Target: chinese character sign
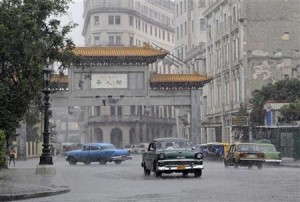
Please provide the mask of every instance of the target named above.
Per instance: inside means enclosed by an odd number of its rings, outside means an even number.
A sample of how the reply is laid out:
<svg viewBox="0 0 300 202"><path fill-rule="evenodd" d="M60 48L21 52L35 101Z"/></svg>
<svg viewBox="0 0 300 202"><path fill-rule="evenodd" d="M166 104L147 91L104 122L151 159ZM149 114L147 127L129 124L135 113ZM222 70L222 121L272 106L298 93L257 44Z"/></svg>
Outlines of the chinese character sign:
<svg viewBox="0 0 300 202"><path fill-rule="evenodd" d="M91 79L91 88L128 88L128 81L127 74L92 74Z"/></svg>

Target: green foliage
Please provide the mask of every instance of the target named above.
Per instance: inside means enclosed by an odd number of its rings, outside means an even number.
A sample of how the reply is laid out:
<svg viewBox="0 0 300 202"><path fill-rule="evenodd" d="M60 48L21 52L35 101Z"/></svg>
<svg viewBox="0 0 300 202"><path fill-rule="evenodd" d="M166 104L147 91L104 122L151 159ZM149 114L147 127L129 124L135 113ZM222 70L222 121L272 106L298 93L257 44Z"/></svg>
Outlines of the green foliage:
<svg viewBox="0 0 300 202"><path fill-rule="evenodd" d="M6 153L6 144L4 131L1 131L0 129L0 167L3 167L6 163L6 158L7 160Z"/></svg>
<svg viewBox="0 0 300 202"><path fill-rule="evenodd" d="M62 70L70 65L74 58L73 50L74 45L71 39L67 38L68 34L75 25L73 22L63 26L57 18L66 14L67 8L71 0L2 0L0 3L0 81L0 129L4 130L7 135L11 135L18 126L19 122L27 117L27 120L31 120L28 114L30 106L41 106L42 96L40 92L43 88L44 83L43 78L43 68L47 66L51 66L55 63L60 64L59 69Z"/></svg>
<svg viewBox="0 0 300 202"><path fill-rule="evenodd" d="M300 119L300 99L299 99L294 102L291 103L280 108L280 110L279 110L282 115L282 121L288 123L292 121L299 121Z"/></svg>
<svg viewBox="0 0 300 202"><path fill-rule="evenodd" d="M264 115L263 107L265 103L267 100L284 101L293 102L298 99L300 98L300 81L297 79L284 79L286 80L281 80L277 82L274 84L269 84L265 86L263 86L261 90L256 90L252 92L252 98L250 101L251 104L253 104L252 109L252 111L250 115L250 122L252 126L257 126L264 125Z"/></svg>

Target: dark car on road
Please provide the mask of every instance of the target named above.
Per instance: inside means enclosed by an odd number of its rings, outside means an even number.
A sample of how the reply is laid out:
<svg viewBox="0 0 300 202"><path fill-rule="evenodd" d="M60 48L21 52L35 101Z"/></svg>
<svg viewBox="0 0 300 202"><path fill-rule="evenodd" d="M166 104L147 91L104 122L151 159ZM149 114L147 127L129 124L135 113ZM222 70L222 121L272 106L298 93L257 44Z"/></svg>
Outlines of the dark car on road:
<svg viewBox="0 0 300 202"><path fill-rule="evenodd" d="M92 162L98 162L101 164L99 165L104 165L108 162L114 162L115 164L119 164L123 161L132 159L128 150L126 149L118 149L113 145L109 143L90 143L88 144L84 144L82 149L78 150L74 150L67 152L66 153L66 161L68 161L70 165L74 165L78 162L82 162L85 164L89 164Z"/></svg>
<svg viewBox="0 0 300 202"><path fill-rule="evenodd" d="M143 152L141 166L143 167L145 175L150 175L151 171L154 172L156 177L160 177L164 173L174 173L172 172L181 173L184 175L188 175L190 173L194 173L195 177L200 177L202 174L202 169L204 168L202 154L194 149L193 144L189 140L181 138L161 138L153 140L149 145L148 148L144 154Z"/></svg>
<svg viewBox="0 0 300 202"><path fill-rule="evenodd" d="M264 154L260 149L258 145L253 143L235 143L230 146L229 150L224 159L224 167L233 166L237 168L240 166L246 166L251 169L253 165L257 166L260 170L262 168L264 161Z"/></svg>

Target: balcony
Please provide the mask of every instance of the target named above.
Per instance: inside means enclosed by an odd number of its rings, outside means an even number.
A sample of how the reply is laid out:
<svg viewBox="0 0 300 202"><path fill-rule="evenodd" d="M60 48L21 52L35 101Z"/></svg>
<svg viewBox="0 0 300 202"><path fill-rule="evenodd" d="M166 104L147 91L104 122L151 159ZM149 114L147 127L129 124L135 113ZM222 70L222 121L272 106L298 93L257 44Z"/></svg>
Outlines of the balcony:
<svg viewBox="0 0 300 202"><path fill-rule="evenodd" d="M105 115L107 116L89 116L88 119L88 123L98 123L117 122L122 123L141 122L157 123L170 124L176 124L176 119L172 118L166 118L150 116L141 115L143 116L137 115L117 115L111 116Z"/></svg>

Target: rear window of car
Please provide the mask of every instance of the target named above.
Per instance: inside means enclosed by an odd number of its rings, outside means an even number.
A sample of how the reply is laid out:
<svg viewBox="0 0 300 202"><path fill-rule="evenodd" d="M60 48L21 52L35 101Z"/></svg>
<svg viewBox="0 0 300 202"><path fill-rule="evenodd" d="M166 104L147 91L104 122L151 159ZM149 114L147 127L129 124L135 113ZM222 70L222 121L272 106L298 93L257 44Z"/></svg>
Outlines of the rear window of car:
<svg viewBox="0 0 300 202"><path fill-rule="evenodd" d="M257 145L243 144L241 144L237 146L237 151L240 152L247 152L260 151L260 150Z"/></svg>
<svg viewBox="0 0 300 202"><path fill-rule="evenodd" d="M101 149L117 149L112 145L105 145L101 147L103 148Z"/></svg>
<svg viewBox="0 0 300 202"><path fill-rule="evenodd" d="M260 150L266 152L276 152L276 150L275 146L271 145L259 145Z"/></svg>

